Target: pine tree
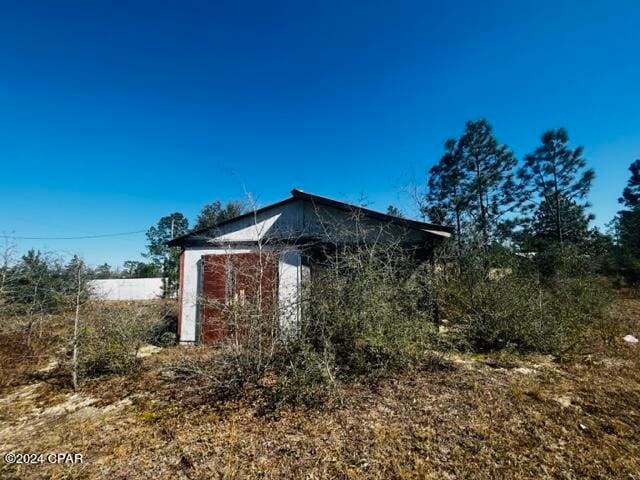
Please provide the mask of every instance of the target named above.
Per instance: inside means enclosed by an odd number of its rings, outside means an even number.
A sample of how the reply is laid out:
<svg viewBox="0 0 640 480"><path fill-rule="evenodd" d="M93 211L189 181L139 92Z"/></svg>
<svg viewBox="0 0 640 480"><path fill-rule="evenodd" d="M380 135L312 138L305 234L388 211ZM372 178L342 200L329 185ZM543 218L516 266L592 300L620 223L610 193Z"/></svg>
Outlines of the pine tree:
<svg viewBox="0 0 640 480"><path fill-rule="evenodd" d="M108 279L113 277L113 273L109 264L105 262L105 263L96 267L93 272L93 278L98 279Z"/></svg>
<svg viewBox="0 0 640 480"><path fill-rule="evenodd" d="M148 242L147 248L148 252L144 256L150 258L156 262L161 264L166 258L170 252L170 248L165 244L170 240L188 232L188 221L182 213L176 212L169 215L162 217L155 226L150 227L146 234Z"/></svg>
<svg viewBox="0 0 640 480"><path fill-rule="evenodd" d="M404 216L402 212L396 207L392 205L389 205L387 209L387 214L393 216L400 218L404 218Z"/></svg>
<svg viewBox="0 0 640 480"><path fill-rule="evenodd" d="M532 153L525 156L524 165L518 173L522 188L521 195L522 209L525 223L533 224L536 217L546 219L546 224L552 231L552 239L561 245L571 234L571 230L575 227L576 215L580 214L588 221L589 217L585 213L588 204L582 202L590 190L595 175L593 169L586 168L586 161L583 157L583 148L579 146L574 149L569 147L569 136L564 128L547 130L541 137L541 145ZM562 215L570 208L571 216Z"/></svg>
<svg viewBox="0 0 640 480"><path fill-rule="evenodd" d="M454 225L456 240L459 247L462 240L463 218L468 205L468 192L464 191L467 175L462 160L456 139L448 139L445 143L445 152L438 163L430 169L427 183L426 206L423 213L433 222L450 224Z"/></svg>
<svg viewBox="0 0 640 480"><path fill-rule="evenodd" d="M221 201L214 201L214 202L204 205L196 221L195 230L215 227L219 223L238 216L244 213L246 209L244 203L237 201L230 201L223 207Z"/></svg>
<svg viewBox="0 0 640 480"><path fill-rule="evenodd" d="M174 247L170 247L165 243L176 237L187 233L188 229L188 221L180 212L176 212L160 219L157 224L149 229L146 234L148 240L147 251L143 256L149 258L161 269L163 277L165 277L164 292L165 295L171 295L176 291L178 276L179 254L179 248Z"/></svg>
<svg viewBox="0 0 640 480"><path fill-rule="evenodd" d="M457 150L465 173L461 184L465 206L469 213L476 231L481 235L483 245L488 246L491 242L499 239L500 227L507 214L513 211L516 206L516 188L513 171L517 163L515 156L507 146L499 143L493 133L491 125L484 119L467 122L465 131L458 143Z"/></svg>
<svg viewBox="0 0 640 480"><path fill-rule="evenodd" d="M636 210L640 205L640 159L636 159L629 167L629 171L631 172L631 176L623 192L622 197L619 198L619 203L623 204L627 208L631 210Z"/></svg>
<svg viewBox="0 0 640 480"><path fill-rule="evenodd" d="M75 307L77 299L77 295L81 295L80 299L83 303L87 301L90 295L90 289L87 284L90 272L82 258L75 254L64 267L62 271L62 288L60 289L66 303L72 302ZM79 277L83 282L78 286ZM80 287L81 293L77 292Z"/></svg>
<svg viewBox="0 0 640 480"><path fill-rule="evenodd" d="M560 201L560 212L563 223L563 240L574 245L579 245L585 242L590 238L591 232L589 228L589 222L593 219L593 215L586 215L583 207L580 205L561 196ZM532 232L534 244L534 248L539 251L543 250L548 246L557 242L557 227L555 209L547 206L544 199L535 213L532 227Z"/></svg>
<svg viewBox="0 0 640 480"><path fill-rule="evenodd" d="M640 160L635 160L629 167L631 175L621 197L618 202L627 207L618 213L619 243L620 248L630 254L636 256L640 256Z"/></svg>
<svg viewBox="0 0 640 480"><path fill-rule="evenodd" d="M57 293L60 280L57 275L53 263L40 252L30 249L22 258L14 269L15 284L9 293L9 302L18 305L24 309L28 316L39 312L50 313L57 310L60 306Z"/></svg>

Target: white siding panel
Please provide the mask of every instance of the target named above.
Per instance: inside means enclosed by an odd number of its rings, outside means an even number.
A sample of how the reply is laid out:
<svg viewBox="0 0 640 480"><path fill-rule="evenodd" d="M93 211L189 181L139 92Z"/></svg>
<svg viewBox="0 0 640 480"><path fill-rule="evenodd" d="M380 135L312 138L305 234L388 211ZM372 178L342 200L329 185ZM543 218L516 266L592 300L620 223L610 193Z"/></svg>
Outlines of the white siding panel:
<svg viewBox="0 0 640 480"><path fill-rule="evenodd" d="M278 268L279 281L278 288L278 300L280 312L280 322L282 329L285 333L293 333L297 328L300 315L300 302L302 278L302 265L300 252L295 250L283 252L280 258Z"/></svg>

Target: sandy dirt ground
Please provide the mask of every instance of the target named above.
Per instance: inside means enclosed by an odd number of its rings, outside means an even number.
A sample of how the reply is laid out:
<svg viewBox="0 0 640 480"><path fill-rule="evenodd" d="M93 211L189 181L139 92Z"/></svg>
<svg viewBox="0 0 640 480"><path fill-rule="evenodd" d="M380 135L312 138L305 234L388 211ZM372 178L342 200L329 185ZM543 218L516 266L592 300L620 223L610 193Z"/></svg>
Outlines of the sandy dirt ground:
<svg viewBox="0 0 640 480"><path fill-rule="evenodd" d="M450 354L446 367L433 371L412 370L373 382L362 380L339 387L335 402L321 408L285 408L265 415L252 403L241 401L214 403L192 398L188 386L177 381L165 366L180 355L198 355L197 349L170 348L145 356L143 370L133 378L113 377L89 381L75 393L46 378L47 364L37 366L43 372L0 391L0 453L44 454L29 465L0 461L0 479L118 479L373 478L377 479L540 478L582 479L589 478L640 479L640 346L623 341L622 333L640 337L640 300L617 300L610 319L613 333L603 334L609 327L601 324L588 332L579 348L563 359L535 356Z"/></svg>

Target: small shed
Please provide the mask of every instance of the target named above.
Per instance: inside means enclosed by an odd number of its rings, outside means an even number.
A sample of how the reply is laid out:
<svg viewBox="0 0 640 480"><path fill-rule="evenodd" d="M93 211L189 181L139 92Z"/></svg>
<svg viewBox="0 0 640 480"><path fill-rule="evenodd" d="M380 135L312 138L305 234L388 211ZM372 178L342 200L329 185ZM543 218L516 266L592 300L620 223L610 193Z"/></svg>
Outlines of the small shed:
<svg viewBox="0 0 640 480"><path fill-rule="evenodd" d="M304 282L311 278L320 246L352 242L400 242L413 251L418 259L427 259L439 241L453 234L450 227L401 218L294 189L289 198L220 223L216 227L194 231L170 241L169 246L180 247L179 310L178 335L181 343L215 343L223 339L227 333L222 305L242 304L247 299L259 295L263 306L277 307L281 329L286 329L298 321L300 314L298 299Z"/></svg>

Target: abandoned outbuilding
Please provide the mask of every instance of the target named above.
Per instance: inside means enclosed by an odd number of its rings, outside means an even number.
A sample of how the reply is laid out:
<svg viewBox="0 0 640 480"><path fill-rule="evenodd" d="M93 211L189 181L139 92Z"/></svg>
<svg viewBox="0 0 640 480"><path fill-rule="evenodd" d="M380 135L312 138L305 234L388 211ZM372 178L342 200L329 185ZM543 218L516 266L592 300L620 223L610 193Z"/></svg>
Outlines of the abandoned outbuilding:
<svg viewBox="0 0 640 480"><path fill-rule="evenodd" d="M279 323L283 329L296 323L300 315L299 297L303 283L313 277L314 265L324 250L322 246L354 242L397 242L411 249L418 260L428 258L438 242L452 234L450 227L401 218L294 189L289 198L220 223L214 228L197 230L171 240L168 245L180 248L178 337L181 343L214 343L224 338L228 331L225 326L224 305L241 303L260 292L270 305L278 307Z"/></svg>

